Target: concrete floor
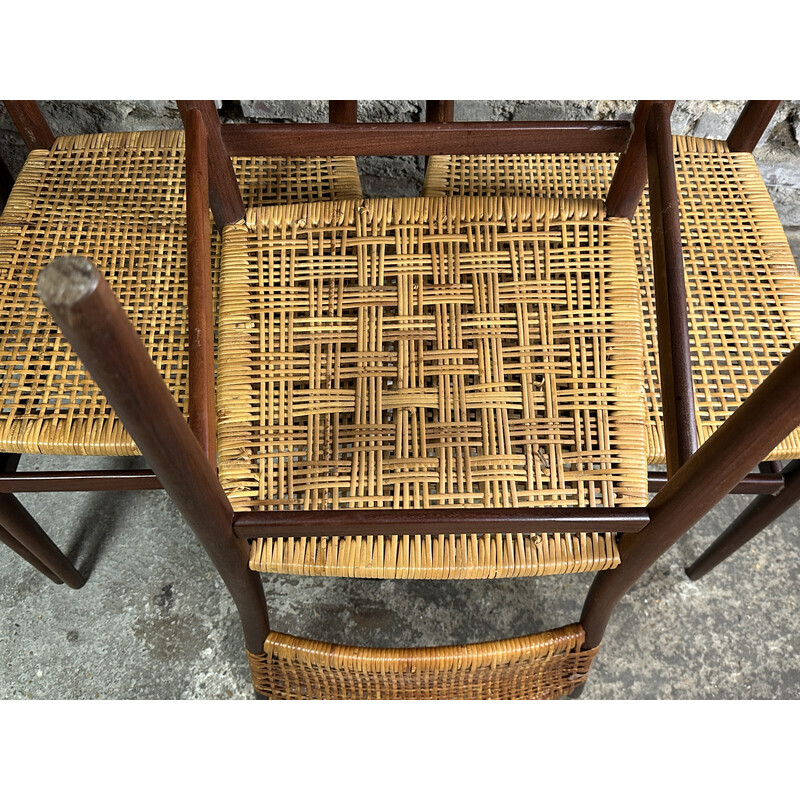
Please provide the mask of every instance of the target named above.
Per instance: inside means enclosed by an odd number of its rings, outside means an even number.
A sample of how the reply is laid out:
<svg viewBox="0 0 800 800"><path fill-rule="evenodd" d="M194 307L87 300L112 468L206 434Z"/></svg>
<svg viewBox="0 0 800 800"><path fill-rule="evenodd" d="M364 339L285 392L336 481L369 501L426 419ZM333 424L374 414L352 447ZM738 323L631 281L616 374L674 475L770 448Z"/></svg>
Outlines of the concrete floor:
<svg viewBox="0 0 800 800"><path fill-rule="evenodd" d="M22 500L49 533L89 577L85 587L77 591L53 584L4 547L0 554L0 698L76 699L93 698L123 699L248 698L252 696L238 618L228 594L204 552L163 491L135 493L28 494ZM791 699L800 697L800 599L797 592L800 558L797 546L800 510L793 511L701 581L692 584L682 572L746 502L746 498L730 496L657 562L621 603L610 625L584 694L584 699ZM301 635L338 640L353 644L419 646L520 635L577 621L591 575L484 581L367 581L269 576L265 581L273 628ZM77 459L25 457L20 469L105 468L142 465L137 459Z"/></svg>

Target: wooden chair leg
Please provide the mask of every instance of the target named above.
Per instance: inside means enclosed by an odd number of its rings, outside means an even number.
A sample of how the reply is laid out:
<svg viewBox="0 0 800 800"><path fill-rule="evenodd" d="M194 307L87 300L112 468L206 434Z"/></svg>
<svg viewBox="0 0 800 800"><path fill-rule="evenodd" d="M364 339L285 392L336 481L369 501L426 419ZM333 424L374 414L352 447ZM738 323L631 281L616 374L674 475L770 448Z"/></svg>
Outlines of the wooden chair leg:
<svg viewBox="0 0 800 800"><path fill-rule="evenodd" d="M14 495L0 494L0 525L7 535L18 543L22 550L16 548L3 536L4 541L23 557L52 579L55 577L72 588L77 589L83 586L86 580L47 535ZM33 562L28 556L33 556Z"/></svg>
<svg viewBox="0 0 800 800"><path fill-rule="evenodd" d="M800 499L800 460L791 461L783 471L785 482L784 487L777 495L762 495L753 500L731 524L696 560L685 572L691 580L698 580L734 553L788 510Z"/></svg>
<svg viewBox="0 0 800 800"><path fill-rule="evenodd" d="M63 584L63 581L50 570L28 550L22 545L7 531L0 526L0 541L25 560L44 575L57 584Z"/></svg>
<svg viewBox="0 0 800 800"><path fill-rule="evenodd" d="M650 522L640 533L623 533L619 543L621 566L596 576L586 598L581 619L586 635L584 649L593 648L600 644L604 631L616 605L643 573L687 531L724 497L793 430L800 425L800 403L787 403L785 398L800 397L800 346L797 346L731 416L675 474L664 489L649 503Z"/></svg>
<svg viewBox="0 0 800 800"><path fill-rule="evenodd" d="M137 334L108 284L88 260L77 257L62 257L51 263L40 275L38 282L39 295L67 339L109 401L155 474L205 549L226 585L238 609L247 649L252 654L262 654L269 629L266 601L260 576L248 567L249 546L234 535L232 508L212 467Z"/></svg>
<svg viewBox="0 0 800 800"><path fill-rule="evenodd" d="M20 506L23 512L15 511L17 518L28 532L28 535L38 539L44 552L50 553L54 558L56 562L51 562L51 566L59 566L55 571L47 566L10 532L4 528L0 527L0 540L43 574L59 585L65 582L65 573L71 575L74 580L77 574L73 566L33 520L27 510ZM0 453L0 473L12 473L16 471L20 460L20 454L12 453Z"/></svg>

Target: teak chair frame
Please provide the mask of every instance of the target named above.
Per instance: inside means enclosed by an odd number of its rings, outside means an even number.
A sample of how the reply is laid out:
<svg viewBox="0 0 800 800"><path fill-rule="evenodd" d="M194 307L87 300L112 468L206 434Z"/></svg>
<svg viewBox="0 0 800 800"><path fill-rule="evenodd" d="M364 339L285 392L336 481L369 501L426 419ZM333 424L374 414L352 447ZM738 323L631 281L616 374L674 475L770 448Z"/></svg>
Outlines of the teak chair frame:
<svg viewBox="0 0 800 800"><path fill-rule="evenodd" d="M640 101L633 123L624 121L473 123L380 123L288 124L275 128L254 124L222 126L213 101L177 101L187 134L187 179L187 199L205 192L205 173L201 166L207 154L210 207L218 228L243 220L245 209L229 158L242 155L432 155L450 152L519 152L521 146L537 152L623 152L606 201L607 216L630 216L647 182L644 121L657 102ZM234 516L234 528L242 538L355 535L379 526L385 534L519 532L639 531L646 520L640 512L627 508L603 509L477 509L433 508L423 509L240 512ZM212 463L216 429L213 408L213 333L212 326L210 277L196 291L204 309L190 307L190 315L197 314L190 339L190 363L204 362L205 387L193 390L189 397L205 398L203 409L189 415L199 422L193 430ZM204 209L200 202L186 215L190 241L203 242ZM208 271L207 245L204 252L189 253L191 274L199 281ZM338 101L338 113L355 118L355 101ZM430 114L445 101L429 101ZM669 114L672 103L664 105Z"/></svg>
<svg viewBox="0 0 800 800"><path fill-rule="evenodd" d="M694 581L705 575L772 523L800 499L800 460L795 459L786 464L776 461L761 462L758 466L760 473L751 473L733 489L731 493L742 493L758 495L729 526L686 570L687 576ZM671 460L668 452L667 475L673 474L699 448L695 418L688 332L680 322L680 336L674 339L667 358L680 354L680 384L671 391L669 386L664 387L663 394L669 396L677 389L680 396L686 397L678 419L669 427L665 418L665 434L674 440ZM752 152L765 132L780 103L776 100L747 101L726 141L731 152ZM659 343L662 373L668 382L673 373L669 370L665 373L661 347L664 340L659 336ZM650 474L651 491L664 480L663 474L655 481L656 475ZM679 281L685 297L682 276L676 273L675 279Z"/></svg>
<svg viewBox="0 0 800 800"><path fill-rule="evenodd" d="M665 436L672 441L666 471L649 471L649 490L654 493L663 488L669 475L673 474L698 448L698 440L691 373L689 338L681 309L685 307L685 290L681 270L667 272L676 304L665 321L670 333L659 339L661 365L664 384L664 397L681 399L675 404L668 402L665 406ZM759 472L751 472L732 489L730 493L758 495L750 504L686 571L691 580L697 580L735 552L800 500L800 459L786 463L768 460L758 465ZM780 104L777 100L747 101L725 142L731 152L752 152L761 139ZM443 122L453 122L454 116L454 101L429 101L428 118ZM675 369L664 369L664 364L676 363Z"/></svg>
<svg viewBox="0 0 800 800"><path fill-rule="evenodd" d="M645 570L720 499L734 488L800 422L800 404L782 401L800 390L800 352L796 348L702 447L690 455L646 508L587 515L582 510L530 509L522 513L484 510L475 515L456 510L450 521L437 512L324 512L327 528L322 534L316 526L321 516L314 512L235 515L205 449L189 428L105 281L85 259L61 259L42 274L39 289L43 301L109 399L184 517L210 555L238 607L248 652L261 654L270 625L260 577L248 568L246 538L260 536L317 536L385 523L408 534L423 519L427 530L563 530L565 526L612 524L619 533L622 566L597 576L587 596L580 622L586 634L582 650L593 651L600 643L614 606ZM671 235L677 226L668 105L642 106L627 154L630 168L628 185L645 184L642 154L646 134L651 187L657 187L652 208L656 270L666 288L667 310L674 302L666 275L680 266L680 240ZM194 104L184 104L191 176L199 178L188 224L196 228L202 219L206 142L210 150L226 138L236 149L263 139L263 133L242 131L229 138L211 127L206 135L202 111ZM438 147L456 152L475 144L469 126L427 131L421 138L400 129L398 149L437 153ZM351 154L391 149L391 130L373 130L368 133L343 125L337 133L347 142L347 133L358 139L345 145L333 138L315 140L316 149L346 150ZM192 279L207 285L193 294L204 298L207 306L209 277L200 258L191 268ZM531 151L531 140L521 149L513 136L493 134L492 147ZM200 353L208 357L213 332L205 329ZM294 146L279 136L283 150ZM225 204L216 203L215 213L224 212ZM207 307L195 319L207 318ZM97 347L103 333L104 347Z"/></svg>
<svg viewBox="0 0 800 800"><path fill-rule="evenodd" d="M18 467L20 460L20 453L0 453L0 539L43 574L58 584L63 583L75 589L82 587L86 580L41 528L15 496L20 493L104 491L134 491L162 489L160 481L151 469L122 469L38 471L20 471ZM7 101L3 102L28 150L50 150L56 139L36 100ZM331 101L329 105L329 117L332 122L348 121L355 108L346 101ZM10 195L14 180L3 163L0 167L0 189L4 196ZM197 376L189 381L193 387L198 385Z"/></svg>
<svg viewBox="0 0 800 800"><path fill-rule="evenodd" d="M12 494L4 493L3 478L15 475L21 454L9 453L0 453L0 540L45 576L57 584L65 584L76 589L84 585L86 580L67 557L42 529L25 508ZM48 149L56 139L34 101L6 101L6 105L13 120L29 149L39 148ZM5 202L10 195L15 181L4 162L0 162L0 191Z"/></svg>
<svg viewBox="0 0 800 800"><path fill-rule="evenodd" d="M74 470L62 472L18 472L19 454L0 454L0 505L6 527L0 529L2 540L48 577L58 583L65 582L74 588L82 586L85 580L14 497L13 493L47 491L92 491L160 489L160 482L151 470ZM750 473L731 491L762 494L686 572L696 580L741 546L800 499L800 481L790 479L797 467L796 461L783 468L779 461L760 464L761 473ZM8 112L29 149L49 149L56 140L36 101L5 101ZM778 106L778 101L749 101L727 140L731 150L752 151ZM681 425L673 421L665 426L677 440L672 449L679 466L698 448L690 387L679 410ZM686 385L686 366L688 362L688 342L678 313L676 333L662 357L670 358L680 352L682 366L678 371L683 390ZM356 101L329 101L329 122L352 126L357 120ZM426 122L431 123L453 123L454 101L435 101L426 102ZM367 148L380 150L380 126L360 126L360 133L367 135ZM324 126L281 126L287 138L300 131L324 137ZM217 209L221 219L230 219L240 212L234 193L218 202L230 204L225 210ZM207 124L214 130L220 126L214 105L206 103L200 106ZM505 135L524 137L527 125L515 123L506 126ZM666 474L650 472L650 490L657 491L664 483ZM5 196L9 193L14 180L3 164L2 186ZM206 392L204 416L213 412L213 397ZM681 282L677 280L672 292L680 306ZM195 429L201 431L208 426L198 421L198 412L194 415ZM219 154L219 138L215 133L211 139ZM632 214L632 208L619 207L618 213ZM208 434L205 445L209 446L214 437ZM413 126L406 126L406 135L413 132ZM230 174L225 170L225 179L230 185ZM665 371L661 370L668 380L672 370ZM184 112L191 103L181 103ZM288 150L276 142L274 148ZM498 129L490 124L484 131ZM676 471L673 463L667 474ZM668 388L664 395L674 396ZM613 135L613 125L606 135ZM665 407L665 417L672 413ZM209 386L205 378L200 385Z"/></svg>

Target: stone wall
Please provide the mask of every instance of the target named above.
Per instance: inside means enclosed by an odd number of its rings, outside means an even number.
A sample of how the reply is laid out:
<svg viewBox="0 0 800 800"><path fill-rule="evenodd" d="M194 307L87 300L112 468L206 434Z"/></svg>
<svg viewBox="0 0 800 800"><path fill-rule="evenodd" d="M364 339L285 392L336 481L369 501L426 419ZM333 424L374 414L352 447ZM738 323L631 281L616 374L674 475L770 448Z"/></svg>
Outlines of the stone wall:
<svg viewBox="0 0 800 800"><path fill-rule="evenodd" d="M181 121L174 101L42 101L41 107L56 135L121 130L138 130L181 127ZM800 101L783 101L754 154L785 227L800 227L800 148L798 141L800 122ZM465 121L504 120L618 118L630 117L634 106L633 101L482 101L465 101L456 102L456 119ZM392 158L359 158L363 187L366 195L414 195L421 189L425 159L412 157ZM323 101L244 101L218 101L221 117L227 121L324 122L327 118L327 103ZM743 105L737 101L678 101L672 118L673 133L725 138ZM425 101L373 101L359 102L359 121L419 121L424 119ZM27 152L4 108L0 105L0 155L15 175L20 168Z"/></svg>

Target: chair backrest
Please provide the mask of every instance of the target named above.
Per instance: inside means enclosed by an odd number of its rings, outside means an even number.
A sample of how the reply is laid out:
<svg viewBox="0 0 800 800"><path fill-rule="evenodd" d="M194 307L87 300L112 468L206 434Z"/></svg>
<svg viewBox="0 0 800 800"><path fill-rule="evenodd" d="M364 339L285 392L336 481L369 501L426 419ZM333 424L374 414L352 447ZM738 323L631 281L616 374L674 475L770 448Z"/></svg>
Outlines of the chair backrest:
<svg viewBox="0 0 800 800"><path fill-rule="evenodd" d="M221 227L239 221L244 215L244 206L230 161L232 156L359 156L434 155L452 153L474 154L519 153L617 152L622 154L607 200L608 216L632 216L646 182L644 123L656 101L639 101L632 120L481 122L453 122L453 101L428 101L426 108L426 121L411 123L357 123L355 101L331 101L328 124L221 124L213 101L177 101L185 124L189 110L199 110L208 139L209 170L211 205L217 225Z"/></svg>

